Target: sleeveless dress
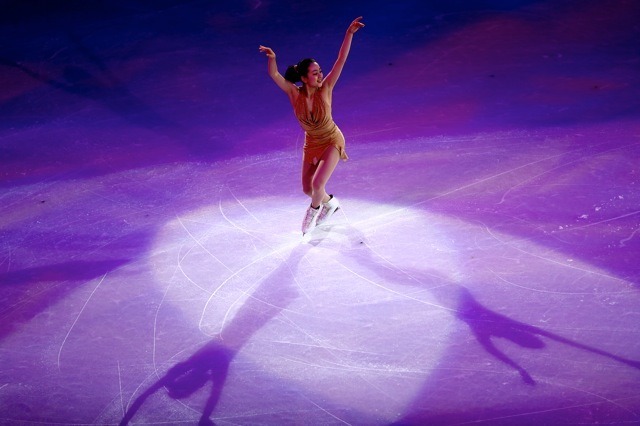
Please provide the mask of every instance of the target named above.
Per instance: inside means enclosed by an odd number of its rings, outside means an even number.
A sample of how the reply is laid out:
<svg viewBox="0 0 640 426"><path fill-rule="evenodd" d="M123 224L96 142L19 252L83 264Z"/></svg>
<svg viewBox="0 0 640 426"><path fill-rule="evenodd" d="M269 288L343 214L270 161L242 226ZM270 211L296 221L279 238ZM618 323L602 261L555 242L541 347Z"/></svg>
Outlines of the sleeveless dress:
<svg viewBox="0 0 640 426"><path fill-rule="evenodd" d="M327 148L331 147L335 147L338 151L342 160L347 160L348 157L345 151L345 139L342 133L333 120L331 112L331 106L323 101L321 94L322 88L316 91L313 96L312 103L312 110L309 112L306 105L306 95L304 86L298 88L299 94L294 106L294 113L305 133L305 141L303 149L303 161L313 165L317 165Z"/></svg>

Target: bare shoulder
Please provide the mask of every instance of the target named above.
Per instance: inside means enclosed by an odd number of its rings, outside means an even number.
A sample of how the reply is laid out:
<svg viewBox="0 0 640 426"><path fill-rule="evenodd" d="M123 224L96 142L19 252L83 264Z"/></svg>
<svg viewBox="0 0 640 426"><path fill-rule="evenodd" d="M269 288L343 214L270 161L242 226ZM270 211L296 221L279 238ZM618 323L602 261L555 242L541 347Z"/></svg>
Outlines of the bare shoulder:
<svg viewBox="0 0 640 426"><path fill-rule="evenodd" d="M288 83L290 84L290 88L287 92L288 96L292 105L295 104L295 103L300 95L300 87L299 87L292 83Z"/></svg>
<svg viewBox="0 0 640 426"><path fill-rule="evenodd" d="M331 102L334 85L323 85L320 94L323 100L324 100L329 103Z"/></svg>

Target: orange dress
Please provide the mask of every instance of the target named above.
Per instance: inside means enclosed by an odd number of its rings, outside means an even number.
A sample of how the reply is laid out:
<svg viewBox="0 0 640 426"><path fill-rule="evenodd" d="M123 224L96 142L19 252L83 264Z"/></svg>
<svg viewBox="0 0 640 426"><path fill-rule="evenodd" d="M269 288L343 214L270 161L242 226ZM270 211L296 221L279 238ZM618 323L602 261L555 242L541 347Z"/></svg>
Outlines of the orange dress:
<svg viewBox="0 0 640 426"><path fill-rule="evenodd" d="M324 88L319 89L314 93L312 101L312 110L309 112L306 105L306 95L304 87L298 88L299 94L294 106L294 113L305 133L305 141L303 149L303 161L313 165L317 165L327 148L331 147L335 147L338 151L342 160L347 160L348 157L345 151L345 140L343 134L333 120L331 112L331 105L327 103L322 99L321 92Z"/></svg>

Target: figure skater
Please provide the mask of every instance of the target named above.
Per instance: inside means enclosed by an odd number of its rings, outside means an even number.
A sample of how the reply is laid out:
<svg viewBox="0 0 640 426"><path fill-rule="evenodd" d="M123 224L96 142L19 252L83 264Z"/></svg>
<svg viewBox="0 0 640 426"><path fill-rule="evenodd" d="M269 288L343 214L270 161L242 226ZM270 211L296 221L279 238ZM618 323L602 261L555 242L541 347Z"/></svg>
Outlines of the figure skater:
<svg viewBox="0 0 640 426"><path fill-rule="evenodd" d="M303 149L302 182L303 192L311 198L311 203L305 215L302 225L303 235L318 225L328 220L339 208L338 198L326 193L325 187L340 159L347 160L344 136L333 120L331 112L332 92L344 66L350 50L353 34L365 25L358 16L348 27L336 61L332 69L324 78L320 66L314 59L308 58L302 60L296 65L289 66L286 71L284 77L278 72L275 53L271 48L260 45L259 50L268 56L268 74L274 81L288 96L294 110L295 115L305 133L305 141ZM301 87L295 84L301 82Z"/></svg>

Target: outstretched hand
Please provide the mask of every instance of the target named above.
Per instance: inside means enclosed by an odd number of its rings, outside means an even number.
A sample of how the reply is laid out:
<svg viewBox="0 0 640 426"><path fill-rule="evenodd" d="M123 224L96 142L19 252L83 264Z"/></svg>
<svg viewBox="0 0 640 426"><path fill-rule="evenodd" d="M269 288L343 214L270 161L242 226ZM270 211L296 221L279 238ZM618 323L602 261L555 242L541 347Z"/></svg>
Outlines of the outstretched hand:
<svg viewBox="0 0 640 426"><path fill-rule="evenodd" d="M360 21L364 18L360 16L355 19L352 22L349 27L347 31L353 34L366 25Z"/></svg>
<svg viewBox="0 0 640 426"><path fill-rule="evenodd" d="M259 51L266 54L267 57L271 58L275 58L275 53L271 48L264 46L260 45L259 47Z"/></svg>

